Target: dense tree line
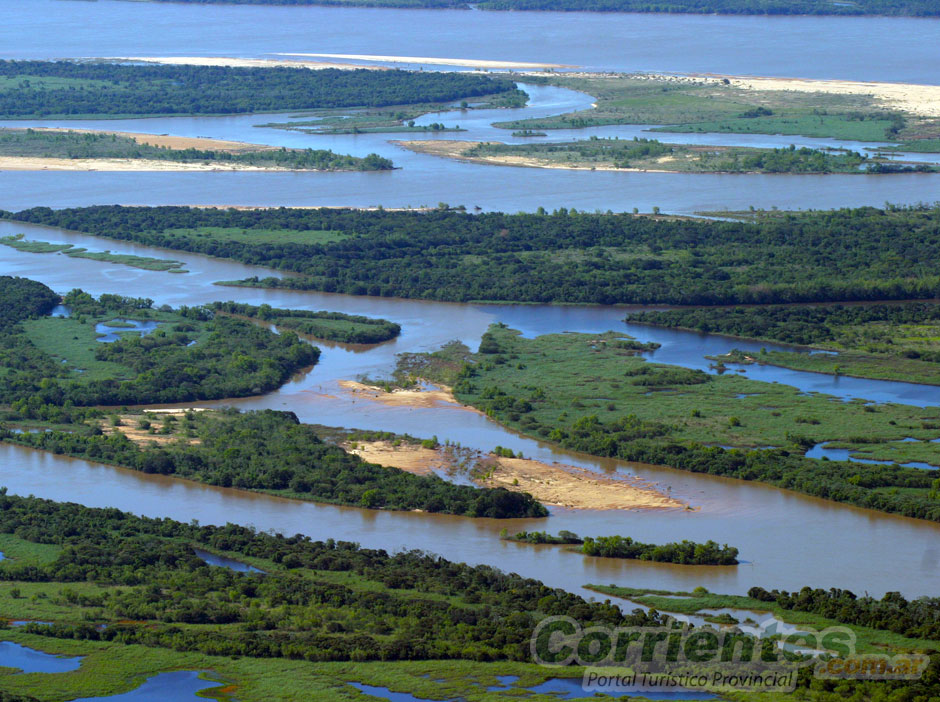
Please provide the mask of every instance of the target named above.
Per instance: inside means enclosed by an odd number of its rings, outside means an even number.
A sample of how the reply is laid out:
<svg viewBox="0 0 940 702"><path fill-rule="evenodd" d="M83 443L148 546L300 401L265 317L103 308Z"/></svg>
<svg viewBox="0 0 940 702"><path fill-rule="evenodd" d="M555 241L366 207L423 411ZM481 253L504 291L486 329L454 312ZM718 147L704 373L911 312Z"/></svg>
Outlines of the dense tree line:
<svg viewBox="0 0 940 702"><path fill-rule="evenodd" d="M28 318L35 316L42 316L48 314L61 298L44 284L23 277L0 276L0 330Z"/></svg>
<svg viewBox="0 0 940 702"><path fill-rule="evenodd" d="M257 306L230 301L212 303L211 307L218 312L245 316L268 322L280 328L285 328L321 339L346 343L372 344L387 341L398 336L402 330L399 324L387 320L334 312L280 309L264 304Z"/></svg>
<svg viewBox="0 0 940 702"><path fill-rule="evenodd" d="M718 544L710 540L702 544L685 540L678 542L659 545L636 542L631 537L613 536L604 537L585 537L581 550L585 555L614 558L633 559L691 565L737 565L738 548Z"/></svg>
<svg viewBox="0 0 940 702"><path fill-rule="evenodd" d="M139 518L115 509L98 509L2 494L0 498L0 532L38 543L61 545L58 557L47 565L0 563L0 579L8 581L57 582L93 582L122 586L86 596L62 588L68 604L94 606L104 622L89 621L77 624L29 625L26 631L57 637L133 643L220 655L293 658L313 661L458 659L473 660L530 660L529 641L536 621L544 615L567 615L582 621L614 625L653 626L664 622L660 614L638 611L626 616L613 604L588 602L579 596L487 566L469 566L417 551L390 554L346 542L312 541L307 537L273 535L234 525L202 527L166 519ZM208 567L193 551L193 546L272 561L263 574ZM348 574L341 585L317 572ZM210 627L184 628L179 624L215 624Z"/></svg>
<svg viewBox="0 0 940 702"><path fill-rule="evenodd" d="M500 538L523 543L558 545L581 545L580 551L586 555L611 558L632 559L688 565L737 565L738 549L727 545L722 546L711 540L701 544L686 540L659 545L634 541L631 537L615 536L581 537L569 531L560 531L557 536L537 531L529 532L523 531L510 536L504 529Z"/></svg>
<svg viewBox="0 0 940 702"><path fill-rule="evenodd" d="M619 214L586 214L561 209L551 214L470 214L454 211L409 212L281 209L243 211L166 207L100 206L57 210L41 207L0 216L173 249L196 252L297 272L299 277L249 279L243 284L318 290L358 295L396 296L451 301L496 300L537 302L622 303L661 303L701 305L933 298L940 295L940 210L925 208L879 210L866 208L766 216L755 222L666 220ZM266 242L262 232L271 229L335 231L350 235L339 241L316 244ZM187 231L202 227L232 227L260 232L256 242L225 241Z"/></svg>
<svg viewBox="0 0 940 702"><path fill-rule="evenodd" d="M209 412L189 413L179 421L167 418L160 432L154 428L154 439L178 439L158 445L137 444L118 431L103 435L97 422L93 430L67 432L55 431L20 434L0 429L0 439L60 454L113 464L145 472L183 477L213 485L279 493L316 501L379 509L427 511L479 517L497 518L546 516L548 511L528 494L498 489L485 489L450 483L437 476L418 476L399 469L368 463L339 447L322 442L311 427L300 424L292 413L268 411L241 413L231 410L221 413Z"/></svg>
<svg viewBox="0 0 940 702"><path fill-rule="evenodd" d="M625 321L674 328L684 328L801 345L808 345L838 342L852 344L853 331L845 328L871 324L885 325L885 331L890 334L890 328L900 325L940 324L940 303L912 302L901 304L840 305L808 307L768 306L753 308L738 307L734 308L673 310L630 313ZM894 353L927 361L940 362L940 353L924 352L913 349L898 348Z"/></svg>
<svg viewBox="0 0 940 702"><path fill-rule="evenodd" d="M27 417L41 417L46 407L167 403L244 396L271 391L282 384L297 370L316 363L320 349L302 341L292 332L276 334L248 321L225 316L213 317L211 310L203 308L180 308L183 321L160 326L150 334L127 336L111 343L96 344L95 357L101 361L110 361L126 368L134 376L126 379L115 377L84 380L76 376L73 369L32 344L26 331L19 324L0 330L0 366L6 370L0 392L0 401L10 403L14 412ZM79 290L74 290L62 300L77 315L95 315L108 319L150 308L152 300L103 295L98 300Z"/></svg>
<svg viewBox="0 0 940 702"><path fill-rule="evenodd" d="M832 2L828 0L483 0L472 5L477 9L503 11L574 11L597 12L638 12L759 15L866 15L933 16L940 14L940 10L931 0L862 0L850 3ZM258 4L265 5L318 5L364 7L423 8L434 9L469 9L471 5L463 0L177 0L192 3Z"/></svg>
<svg viewBox="0 0 940 702"><path fill-rule="evenodd" d="M5 88L0 90L0 115L8 117L37 117L55 115L109 116L130 115L223 114L325 108L366 107L450 101L516 90L508 78L484 76L461 72L346 70L332 69L314 70L284 67L257 68L115 63L86 63L63 61L0 61L0 77L5 78Z"/></svg>
<svg viewBox="0 0 940 702"><path fill-rule="evenodd" d="M940 641L940 597L924 597L908 601L898 592L888 592L880 600L867 595L860 597L848 590L834 588L827 590L804 587L798 593L775 590L768 591L760 587L753 587L748 592L749 597L766 602L774 602L784 609L813 613L845 623L891 631L909 637Z"/></svg>
<svg viewBox="0 0 940 702"><path fill-rule="evenodd" d="M657 167L685 171L749 173L861 173L860 167L869 160L857 152L832 153L804 147L764 149L740 147L710 149L677 144L665 144L657 140L641 139L626 140L591 137L590 139L556 143L507 144L491 142L481 143L464 152L467 157L478 157L508 155L533 156L555 162L586 165L595 162L611 162L615 168L646 167L651 161L665 156L674 157L673 162ZM906 172L883 170L878 172Z"/></svg>
<svg viewBox="0 0 940 702"><path fill-rule="evenodd" d="M0 155L78 159L111 158L156 160L186 163L207 162L303 170L388 170L394 167L390 160L373 153L364 157L336 154L330 150L269 148L239 151L187 148L172 148L142 143L133 138L112 134L37 131L28 130L0 130Z"/></svg>

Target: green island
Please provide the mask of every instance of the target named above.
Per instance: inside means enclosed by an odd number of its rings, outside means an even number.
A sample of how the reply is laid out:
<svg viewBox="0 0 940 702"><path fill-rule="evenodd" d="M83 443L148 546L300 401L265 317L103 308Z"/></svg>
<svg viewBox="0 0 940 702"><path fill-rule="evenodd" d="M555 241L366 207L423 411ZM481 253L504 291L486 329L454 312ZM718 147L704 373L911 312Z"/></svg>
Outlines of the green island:
<svg viewBox="0 0 940 702"><path fill-rule="evenodd" d="M500 11L548 11L658 13L763 15L834 15L853 16L874 15L930 17L940 14L936 5L928 0L859 0L844 3L825 0L556 0L483 0L472 4L462 0L178 0L190 3L281 5L297 6L318 5L345 7L386 7L406 9L470 9Z"/></svg>
<svg viewBox="0 0 940 702"><path fill-rule="evenodd" d="M602 603L486 566L470 566L414 550L390 554L349 542L274 535L235 525L205 526L8 494L0 488L0 544L11 557L0 562L0 617L28 623L0 631L3 641L52 654L82 657L76 671L56 674L17 674L17 669L0 668L0 686L9 701L118 694L133 689L145 678L171 670L205 671L210 696L220 700L261 701L363 699L352 683L364 683L431 699L463 699L474 702L524 698L533 702L551 702L557 695L531 692L531 688L550 678L583 676L583 668L537 666L531 663L530 640L534 626L550 615L575 617L586 626L667 627L672 619L656 610L626 614L608 600ZM927 651L931 656L926 675L917 681L841 681L837 688L800 675L797 695L814 702L836 702L849 692L865 700L888 700L901 693L925 700L935 693L940 659L935 651L938 603L935 597L908 601L892 592L879 602L843 591L805 590L793 595L754 589L746 602L757 601L763 611L787 607L785 617L797 616L818 602L827 614L801 615L817 623L846 624L871 651ZM613 587L611 595L642 600L656 593ZM774 649L741 632L733 640L769 653ZM762 694L737 692L733 700L764 700ZM686 600L676 598L662 608L682 608ZM519 676L499 687L499 675ZM227 567L209 566L223 556ZM715 597L696 590L694 598ZM782 653L770 659L794 660Z"/></svg>
<svg viewBox="0 0 940 702"><path fill-rule="evenodd" d="M159 161L183 164L200 164L231 168L248 167L293 170L335 171L340 170L391 170L394 166L390 160L373 153L363 157L338 154L328 150L276 148L250 145L238 149L218 148L169 147L145 143L142 139L113 133L100 133L22 129L0 129L0 157L22 157L38 159L109 159ZM179 138L180 142L207 144L213 140Z"/></svg>
<svg viewBox="0 0 940 702"><path fill-rule="evenodd" d="M869 142L904 142L905 150L921 150L920 143L929 148L940 136L937 121L899 107L870 94L847 94L827 91L823 82L817 92L788 90L786 81L780 81L779 89L747 87L747 79L669 76L650 74L603 74L569 75L558 74L526 76L531 84L547 84L582 91L594 97L596 106L586 110L553 116L503 122L493 125L509 129L572 129L624 124L657 125L652 131L688 133L728 133L797 135Z"/></svg>
<svg viewBox="0 0 940 702"><path fill-rule="evenodd" d="M453 344L440 358L430 353L422 366L416 354L407 360L407 374L451 385L458 400L527 435L557 443L562 447L598 456L661 465L694 472L759 481L817 497L934 521L940 520L940 482L932 471L897 464L918 461L940 466L940 409L891 404L874 406L861 401L845 402L822 393L804 394L790 386L747 379L733 373L710 375L698 370L649 362L622 341L624 333L584 334L551 334L529 339L502 325L493 325L483 338L478 353L464 356L464 364L455 364ZM887 456L888 465L806 458L806 450L825 442L873 457Z"/></svg>
<svg viewBox="0 0 940 702"><path fill-rule="evenodd" d="M211 485L263 492L294 499L378 509L430 512L491 518L545 517L548 511L528 494L497 488L482 488L454 484L434 475L416 475L397 469L369 463L337 446L322 441L315 428L300 423L292 412L266 411L240 413L234 409L193 411L180 410L172 412L123 414L97 412L67 429L48 429L41 424L27 423L20 425L34 430L16 431L0 428L0 440L49 452L116 465L151 474L171 475ZM6 414L8 420L17 416L15 410Z"/></svg>
<svg viewBox="0 0 940 702"><path fill-rule="evenodd" d="M829 212L782 212L748 221L711 221L686 218L576 212L568 209L518 214L490 213L472 214L444 207L429 211L271 208L254 210L160 207L99 206L80 208L35 208L15 213L0 211L0 218L57 227L169 249L201 253L298 273L290 278L251 278L232 282L240 286L305 289L352 294L453 301L623 304L721 305L928 299L940 297L940 243L931 235L940 220L940 209L929 206L843 209Z"/></svg>
<svg viewBox="0 0 940 702"><path fill-rule="evenodd" d="M580 545L578 551L584 555L611 558L631 559L687 565L737 565L738 549L727 545L721 546L712 540L701 544L685 540L680 543L671 543L659 545L637 542L630 537L612 536L586 537L582 538L571 532L563 531L556 536L541 532L528 532L524 531L511 535L504 529L500 535L502 539L521 543L559 545Z"/></svg>
<svg viewBox="0 0 940 702"><path fill-rule="evenodd" d="M61 299L70 312L68 317L41 316L0 326L0 402L27 416L46 419L50 416L65 416L87 406L146 404L230 398L264 393L276 389L297 371L316 363L320 350L288 331L279 335L249 321L214 314L208 308L153 308L152 300L105 294L96 299L80 290L74 290ZM0 296L21 297L16 279L0 278ZM99 337L116 337L104 344Z"/></svg>
<svg viewBox="0 0 940 702"><path fill-rule="evenodd" d="M334 108L372 108L392 105L441 103L506 93L515 96L518 90L510 79L457 72L345 70L335 69L314 70L286 67L231 67L141 64L110 62L27 61L0 61L0 117L5 119L51 117L74 118L108 118L167 115L252 113Z"/></svg>
<svg viewBox="0 0 940 702"><path fill-rule="evenodd" d="M268 305L255 306L230 301L212 303L210 307L218 313L236 315L272 324L276 327L287 329L322 340L361 344L373 344L391 340L400 334L402 328L398 324L382 319L324 311L291 310L272 307Z"/></svg>
<svg viewBox="0 0 940 702"><path fill-rule="evenodd" d="M847 625L856 635L858 653L875 653L887 649L914 650L934 647L938 634L938 618L923 614L940 606L939 598L921 598L909 601L896 592L888 592L880 600L867 595L859 596L848 590L835 588L827 590L805 587L798 592L768 591L760 587L751 587L747 596L710 593L706 588L699 587L690 592L657 590L610 585L588 584L585 588L607 595L627 599L658 611L672 614L695 615L704 610L725 609L744 609L743 617L755 613L768 613L788 624L811 627L818 630L837 624Z"/></svg>
<svg viewBox="0 0 940 702"><path fill-rule="evenodd" d="M758 353L747 353L737 350L713 360L745 364L760 363L822 373L940 385L940 304L931 302L909 302L896 304L812 306L772 306L655 311L630 313L627 322L724 334L745 338L811 347L821 352L762 350Z"/></svg>
<svg viewBox="0 0 940 702"><path fill-rule="evenodd" d="M496 142L426 141L398 142L403 146L414 151L474 162L510 166L558 168L585 168L605 170L637 170L685 173L758 173L781 174L788 173L811 174L838 173L856 174L889 173L931 173L940 171L937 167L925 164L913 164L868 157L858 153L844 150L823 150L791 146L787 148L764 148L669 144L654 140L635 138L631 140L592 137L586 140L563 142L508 144Z"/></svg>
<svg viewBox="0 0 940 702"><path fill-rule="evenodd" d="M186 273L181 262L170 259L162 259L151 257L144 257L128 254L114 254L109 251L95 252L82 247L77 247L71 244L55 244L48 242L33 240L26 240L23 234L0 237L0 244L28 253L61 253L74 258L82 258L130 266L147 270L177 273Z"/></svg>

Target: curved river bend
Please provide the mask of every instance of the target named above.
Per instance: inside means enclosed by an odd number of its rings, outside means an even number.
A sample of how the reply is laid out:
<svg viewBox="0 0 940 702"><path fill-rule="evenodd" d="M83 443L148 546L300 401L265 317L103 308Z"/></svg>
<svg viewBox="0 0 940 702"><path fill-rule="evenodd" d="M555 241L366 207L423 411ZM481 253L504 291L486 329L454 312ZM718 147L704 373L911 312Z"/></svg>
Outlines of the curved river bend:
<svg viewBox="0 0 940 702"><path fill-rule="evenodd" d="M754 585L792 589L803 586L846 587L875 594L896 589L915 596L932 592L940 572L939 525L842 506L760 485L578 455L516 434L477 414L450 407L435 409L392 407L352 398L340 390L336 381L389 371L397 352L431 350L456 337L474 347L489 324L500 320L530 335L552 332L623 329L624 308L466 305L276 290L229 289L212 286L213 281L269 273L266 269L27 225L0 222L0 235L23 232L30 238L140 255L170 257L183 261L190 274L175 275L56 255L38 255L4 248L1 273L37 278L61 292L79 286L94 294L110 292L155 298L158 304L196 304L235 297L247 303L374 315L400 322L404 333L395 341L366 349L324 344L320 364L269 395L224 403L246 408L290 409L307 422L433 435L487 451L497 444L525 452L526 456L639 475L698 507L693 512L611 512L555 509L549 520L496 521L407 513L378 512L298 502L147 475L9 446L0 447L0 482L15 492L102 506L114 506L142 514L213 523L237 522L280 531L354 540L370 547L426 549L456 560L491 564L576 591L587 582L616 583L667 589L689 589L701 584L716 592L742 593ZM736 568L684 567L589 558L559 549L500 542L497 533L503 528L569 530L585 535L628 534L640 540L713 539L738 546L745 563ZM864 381L750 366L746 373L840 395L926 404L936 389L911 384ZM653 359L704 368L703 353L723 352L742 343L717 336L639 327L627 329L632 335L664 343Z"/></svg>

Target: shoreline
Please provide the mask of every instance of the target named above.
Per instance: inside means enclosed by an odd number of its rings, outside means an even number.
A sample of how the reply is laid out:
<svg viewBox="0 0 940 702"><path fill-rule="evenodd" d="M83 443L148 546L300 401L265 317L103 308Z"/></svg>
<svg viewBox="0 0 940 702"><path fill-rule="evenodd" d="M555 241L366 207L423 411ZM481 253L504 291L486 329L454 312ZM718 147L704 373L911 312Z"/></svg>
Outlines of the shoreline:
<svg viewBox="0 0 940 702"><path fill-rule="evenodd" d="M481 69L544 69L577 68L577 66L565 64L517 61L471 59L388 55L354 54L310 53L283 52L275 55L282 56L320 58L377 62L415 64L425 64L443 66L454 66ZM371 67L356 64L356 68Z"/></svg>
<svg viewBox="0 0 940 702"><path fill-rule="evenodd" d="M183 65L229 67L258 68L286 67L291 68L306 68L312 70L337 69L346 70L364 69L369 70L389 70L384 67L330 62L278 59L222 57L178 56L161 57L157 56L131 56L129 57L86 57L82 60L87 60L107 62L118 62L127 61L168 65ZM287 56L302 56L305 54L279 54Z"/></svg>
<svg viewBox="0 0 940 702"><path fill-rule="evenodd" d="M273 167L254 166L245 164L230 164L222 162L203 162L193 163L140 159L120 159L110 158L88 159L51 158L31 157L0 156L0 171L79 171L92 172L96 171L109 172L182 172L188 171L209 172L215 171L296 172L313 172L314 169L293 169Z"/></svg>

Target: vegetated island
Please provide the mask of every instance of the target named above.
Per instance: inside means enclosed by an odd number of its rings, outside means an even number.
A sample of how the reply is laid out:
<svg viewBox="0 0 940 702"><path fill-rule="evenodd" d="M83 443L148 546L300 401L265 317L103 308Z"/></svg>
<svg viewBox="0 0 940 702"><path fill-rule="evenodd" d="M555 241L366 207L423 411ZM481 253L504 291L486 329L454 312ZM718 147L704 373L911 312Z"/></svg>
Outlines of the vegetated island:
<svg viewBox="0 0 940 702"><path fill-rule="evenodd" d="M404 470L369 463L335 445L322 442L314 428L300 423L293 413L268 410L241 413L236 410L196 411L180 410L151 413L116 413L108 411L86 413L86 421L64 430L35 427L33 431L14 431L0 428L0 440L58 454L121 466L146 473L169 475L212 485L257 491L290 498L376 509L411 510L476 517L511 518L547 516L547 510L529 494L502 489L457 485L434 475L414 475ZM19 414L15 409L6 416L7 421Z"/></svg>
<svg viewBox="0 0 940 702"><path fill-rule="evenodd" d="M252 277L232 283L243 286L317 290L337 293L454 301L626 304L720 305L933 299L940 297L940 245L931 234L940 220L940 209L926 206L846 209L828 212L777 213L751 221L714 221L667 217L585 213L562 208L528 214L467 213L444 208L424 212L334 209L209 209L205 208L98 206L66 209L34 208L15 213L0 211L0 218L71 229L88 234L270 266L298 275L281 279Z"/></svg>
<svg viewBox="0 0 940 702"><path fill-rule="evenodd" d="M263 319L269 310L258 308L260 324L226 313L227 305L154 309L152 300L105 294L96 299L78 289L61 298L69 316L47 316L61 299L43 284L20 278L0 277L0 343L4 381L0 391L0 401L28 418L57 421L88 406L184 402L247 396L274 390L298 370L315 364L319 356L318 348L300 339L290 328L291 323L321 339L335 341L391 338L398 333L398 326L385 320L335 313L312 313L272 308L273 319ZM264 326L286 324L279 335Z"/></svg>
<svg viewBox="0 0 940 702"><path fill-rule="evenodd" d="M629 559L687 565L737 565L738 549L709 540L702 544L686 540L661 545L638 542L629 537L613 536L586 537L582 538L571 532L562 531L556 536L541 532L528 532L524 531L511 535L504 529L501 533L500 538L511 541L532 544L567 545L579 545L577 551L585 555L609 558Z"/></svg>
<svg viewBox="0 0 940 702"><path fill-rule="evenodd" d="M564 142L509 144L496 142L438 141L396 141L399 145L416 152L447 157L470 162L495 165L589 170L694 173L720 173L817 174L834 173L855 174L888 173L932 173L940 171L936 166L898 162L880 158L871 158L854 151L813 149L805 147L763 148L672 144L646 139L623 140L592 137L587 140Z"/></svg>
<svg viewBox="0 0 940 702"><path fill-rule="evenodd" d="M0 170L138 170L257 170L358 171L389 170L394 167L392 161L373 153L363 157L336 154L329 150L281 148L200 138L164 137L127 133L39 129L0 129Z"/></svg>
<svg viewBox="0 0 940 702"><path fill-rule="evenodd" d="M231 301L211 303L210 307L218 313L231 314L261 321L282 329L286 329L318 339L354 344L375 344L391 340L398 336L402 330L399 324L382 319L325 311L314 311L274 308L266 304L256 306Z"/></svg>
<svg viewBox="0 0 940 702"><path fill-rule="evenodd" d="M408 104L447 103L458 100L504 94L518 96L516 86L509 78L459 72L343 70L335 69L312 70L292 67L236 67L193 65L169 65L100 61L0 61L0 117L5 119L64 118L107 118L199 114L231 114L338 108L370 108Z"/></svg>
<svg viewBox="0 0 940 702"><path fill-rule="evenodd" d="M810 347L818 352L774 350L763 349L758 353L733 352L715 359L725 363L758 363L829 374L940 385L940 304L933 302L910 302L893 304L738 307L629 313L628 322L725 334L752 339Z"/></svg>
<svg viewBox="0 0 940 702"><path fill-rule="evenodd" d="M527 75L526 81L533 84L550 84L587 93L596 98L592 108L565 114L495 123L505 129L573 129L611 125L651 125L651 131L690 133L724 133L797 135L867 142L900 142L907 151L931 150L940 136L940 86L890 83L867 83L850 81L703 75L553 73Z"/></svg>
<svg viewBox="0 0 940 702"><path fill-rule="evenodd" d="M186 273L182 262L170 259L163 259L152 257L145 257L128 254L114 254L109 251L90 251L83 247L77 247L71 244L62 244L26 239L24 234L17 234L8 236L0 237L0 244L27 253L62 253L67 256L75 258L82 258L117 264L125 265L146 270L171 272L172 273Z"/></svg>
<svg viewBox="0 0 940 702"><path fill-rule="evenodd" d="M805 395L794 387L746 379L730 373L711 375L698 370L649 362L629 347L620 347L624 333L586 334L551 334L529 339L502 325L493 325L483 337L478 352L465 357L465 364L455 367L452 350L407 359L411 374L452 384L456 398L519 432L584 453L766 483L822 498L933 521L940 521L940 482L933 471L897 464L922 460L928 466L940 466L940 444L933 442L940 431L940 409L891 404L872 406L862 401L847 402L822 394ZM809 458L801 454L829 440L855 453L879 451L889 456L885 465Z"/></svg>
<svg viewBox="0 0 940 702"><path fill-rule="evenodd" d="M472 4L462 0L179 0L191 3L282 5L300 6L321 5L344 7L386 7L408 9L468 9L502 11L546 11L656 13L757 15L830 15L856 16L869 15L930 17L940 14L936 5L928 0L859 0L855 2L838 3L825 0L561 0L483 0Z"/></svg>

